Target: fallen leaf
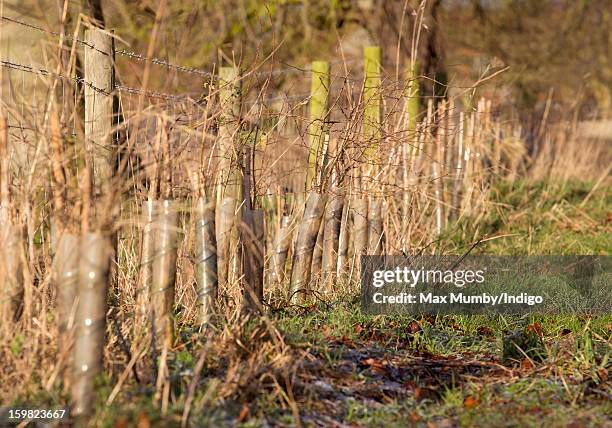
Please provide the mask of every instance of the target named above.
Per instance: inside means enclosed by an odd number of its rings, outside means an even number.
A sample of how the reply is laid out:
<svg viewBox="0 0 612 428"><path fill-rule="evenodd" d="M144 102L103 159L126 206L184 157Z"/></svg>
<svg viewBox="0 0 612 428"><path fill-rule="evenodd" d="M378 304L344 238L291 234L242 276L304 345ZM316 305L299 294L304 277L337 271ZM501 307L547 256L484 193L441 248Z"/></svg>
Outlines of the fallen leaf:
<svg viewBox="0 0 612 428"><path fill-rule="evenodd" d="M527 332L537 335L537 336L542 337L543 335L543 329L541 324L537 322L534 323L529 325L526 327Z"/></svg>
<svg viewBox="0 0 612 428"><path fill-rule="evenodd" d="M242 408L239 414L238 418L238 422L244 422L248 416L250 411L250 409L249 405L245 403Z"/></svg>
<svg viewBox="0 0 612 428"><path fill-rule="evenodd" d="M472 396L468 396L464 399L463 403L464 407L468 409L471 409L475 407L480 403L478 399Z"/></svg>
<svg viewBox="0 0 612 428"><path fill-rule="evenodd" d="M529 359L528 358L524 358L521 362L521 369L527 371L533 370L535 367L534 363Z"/></svg>
<svg viewBox="0 0 612 428"><path fill-rule="evenodd" d="M355 324L353 330L355 334L360 334L365 330L364 327L360 324Z"/></svg>

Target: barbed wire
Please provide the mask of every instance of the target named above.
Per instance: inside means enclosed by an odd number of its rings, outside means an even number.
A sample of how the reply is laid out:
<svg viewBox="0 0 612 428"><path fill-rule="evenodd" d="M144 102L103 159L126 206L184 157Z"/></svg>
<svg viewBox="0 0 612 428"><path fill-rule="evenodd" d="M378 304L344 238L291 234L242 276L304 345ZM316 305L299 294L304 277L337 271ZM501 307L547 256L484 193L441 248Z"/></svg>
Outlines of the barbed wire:
<svg viewBox="0 0 612 428"><path fill-rule="evenodd" d="M145 91L141 89L133 87L122 85L115 85L115 89L119 92L127 93L134 95L143 95L150 98L155 98L174 101L181 102L190 102L197 103L198 101L189 95L179 94L169 94L161 92L155 91Z"/></svg>
<svg viewBox="0 0 612 428"><path fill-rule="evenodd" d="M0 66L7 68L39 75L43 76L47 76L54 77L84 85L99 93L106 95L111 95L103 89L97 87L90 82L87 81L81 77L76 76L72 77L65 76L48 70L43 68L39 68L7 60L0 60Z"/></svg>
<svg viewBox="0 0 612 428"><path fill-rule="evenodd" d="M92 44L86 41L68 34L64 34L51 30L46 29L42 27L29 23L10 17L0 15L0 19L35 30L47 34L57 37L61 37L63 36L66 41L72 41L83 45L87 47L97 51L101 53L107 54L107 53L97 48Z"/></svg>
<svg viewBox="0 0 612 428"><path fill-rule="evenodd" d="M164 60L156 58L148 58L141 54L123 49L121 50L115 50L115 54L124 56L141 61L150 62L157 65L187 73L204 75L205 76L210 77L214 76L213 73L203 70L185 66L173 64ZM57 37L61 37L62 36L60 32L49 30L37 25L19 20L15 18L1 15L0 19L38 31L47 34ZM62 35L67 41L73 41L102 53L107 53L96 48L93 44L81 39L67 34Z"/></svg>
<svg viewBox="0 0 612 428"><path fill-rule="evenodd" d="M148 57L137 52L122 49L115 50L115 54L131 59L144 62L149 62L158 66L175 70L184 73L201 75L211 79L217 77L214 73L201 69L171 63L165 60L153 57ZM1 65L4 67L45 76L51 76L75 82L89 87L97 92L108 95L109 93L78 76L74 77L67 77L43 68L38 68L8 60L2 60ZM154 91L145 91L141 89L124 85L115 85L114 90L134 95L143 95L147 97L181 102L188 101L194 102L193 98L188 95L180 94L170 94ZM11 17L0 15L0 19L57 37L63 37L67 40L75 42L97 51L102 52L89 42L66 34L46 29L40 26ZM269 71L252 73L256 77L271 77L286 74L301 73L308 74L313 72L310 68L302 68L289 64L284 64L284 68ZM290 101L297 100L301 103L308 99L309 95L289 96L283 95L253 101L246 105L251 106L255 104L265 104L277 101ZM329 62L330 66L339 63L353 63L356 59L347 60L338 59ZM348 76L329 76L346 79Z"/></svg>
<svg viewBox="0 0 612 428"><path fill-rule="evenodd" d="M6 68L38 75L48 77L54 77L84 85L89 87L97 92L109 96L109 92L97 87L90 82L81 77L68 77L45 69L23 64L10 60L0 60L0 66ZM119 92L127 93L135 95L145 95L146 97L153 98L176 101L183 101L198 102L189 95L179 94L181 95L170 94L154 91L144 91L141 89L123 85L115 85L115 90Z"/></svg>
<svg viewBox="0 0 612 428"><path fill-rule="evenodd" d="M157 58L149 58L133 51L128 51L123 49L121 50L116 50L115 53L119 55L145 62L150 62L153 64L185 73L192 74L196 74L204 76L211 78L215 77L214 73L204 70L186 66L181 65L173 64L165 60Z"/></svg>
<svg viewBox="0 0 612 428"><path fill-rule="evenodd" d="M189 74L195 74L211 78L218 77L213 73L203 69L176 64L170 62L166 60L154 57L150 58L140 53L123 49L115 50L115 54L139 61L148 62L166 68ZM22 21L12 17L1 15L0 19L57 37L63 37L68 41L73 41L87 47L102 53L108 53L96 48L93 44L74 36L47 29L31 23ZM252 73L257 77L269 76L273 77L285 74L308 73L312 73L309 68L302 68L288 64L283 68L270 71ZM356 59L348 60L339 59L329 62L331 65L341 63L351 63L357 61Z"/></svg>
<svg viewBox="0 0 612 428"><path fill-rule="evenodd" d="M298 104L303 103L311 98L311 94L301 94L299 95L295 95L291 96L283 95L265 98L257 99L245 100L245 107L248 108L259 104L264 106L277 101L283 101L287 102L294 101L298 101Z"/></svg>

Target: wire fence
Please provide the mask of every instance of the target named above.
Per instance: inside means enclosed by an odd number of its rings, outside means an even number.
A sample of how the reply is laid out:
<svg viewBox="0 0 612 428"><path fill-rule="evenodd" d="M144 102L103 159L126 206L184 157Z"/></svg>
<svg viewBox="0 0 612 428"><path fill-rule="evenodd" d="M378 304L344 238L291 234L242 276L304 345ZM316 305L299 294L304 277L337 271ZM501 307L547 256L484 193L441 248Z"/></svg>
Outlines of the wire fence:
<svg viewBox="0 0 612 428"><path fill-rule="evenodd" d="M64 80L73 82L87 86L97 92L105 95L109 95L109 93L78 76L72 77L65 76L45 69L19 63L14 61L4 60L0 60L0 63L2 67L47 77L48 76L58 78Z"/></svg>
<svg viewBox="0 0 612 428"><path fill-rule="evenodd" d="M148 57L140 53L123 48L115 50L114 54L136 61L149 63L165 69L187 74L200 76L213 80L217 79L217 74L208 70L174 63L167 60L154 57ZM75 36L45 28L41 26L12 17L6 16L0 16L0 20L8 22L49 35L61 41L72 42L99 52L107 54L91 43ZM1 63L2 67L46 76L50 76L78 83L89 87L97 92L107 94L104 90L78 76L73 77L63 76L46 69L20 63L11 59L4 59ZM201 96L201 94L174 94L151 90L146 90L122 84L116 84L114 89L118 92L134 95L143 95L149 98L180 102L192 100ZM300 73L306 75L312 72L309 67L302 67L284 63L282 68L246 73L245 76L257 78L269 78ZM278 95L267 98L257 99L246 106L251 106L258 103L267 104L279 101L295 101L302 102L308 98L309 94L299 94L290 96ZM338 59L329 62L330 66L340 64L348 64L356 62L356 59ZM354 80L347 75L337 74L330 74L331 78L347 81Z"/></svg>

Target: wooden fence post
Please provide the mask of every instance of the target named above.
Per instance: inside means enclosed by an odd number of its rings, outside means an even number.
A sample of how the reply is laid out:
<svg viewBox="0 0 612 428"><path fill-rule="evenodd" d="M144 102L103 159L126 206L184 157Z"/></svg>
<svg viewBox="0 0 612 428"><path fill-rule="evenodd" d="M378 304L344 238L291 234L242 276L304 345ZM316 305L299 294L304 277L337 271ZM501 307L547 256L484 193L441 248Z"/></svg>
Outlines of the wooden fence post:
<svg viewBox="0 0 612 428"><path fill-rule="evenodd" d="M85 128L86 150L93 160L93 177L94 201L109 194L113 172L114 151L113 144L113 121L114 117L112 92L114 91L114 48L113 39L108 33L98 29L88 29L85 34L86 42L84 60L85 98ZM95 206L99 212L100 202L94 202Z"/></svg>
<svg viewBox="0 0 612 428"><path fill-rule="evenodd" d="M417 120L420 110L420 101L419 72L420 66L418 62L415 62L408 71L406 75L407 82L405 95L406 97L406 113L408 117L408 122L407 126L410 134L414 133L416 129ZM414 135L409 135L410 139Z"/></svg>
<svg viewBox="0 0 612 428"><path fill-rule="evenodd" d="M363 97L365 106L364 113L363 131L366 147L365 154L366 162L371 163L376 155L379 141L381 137L382 105L381 82L381 75L382 53L381 48L377 46L369 46L364 48L364 95Z"/></svg>
<svg viewBox="0 0 612 428"><path fill-rule="evenodd" d="M330 85L330 67L328 62L324 61L313 61L311 67L311 94L309 104L309 123L308 127L309 145L309 166L306 185L306 190L312 189L316 184L316 179L319 175L319 169L323 167L321 160L323 156L323 143L327 130L327 120Z"/></svg>
<svg viewBox="0 0 612 428"><path fill-rule="evenodd" d="M111 191L114 159L113 132L114 51L113 40L109 34L98 29L88 29L85 35L86 42L84 59L85 97L85 150L87 159L85 176L83 216L84 234L81 239L80 248L79 274L75 323L75 338L73 354L73 370L72 391L73 413L77 416L89 417L91 413L94 396L94 380L102 370L103 364L104 337L106 328L106 301L109 282L109 273L115 240L107 236L100 229L104 223L104 217L110 214L104 211L108 202L106 198L112 197ZM94 209L92 218L88 216L90 202ZM94 220L94 231L89 233L90 220ZM88 188L93 180L93 189Z"/></svg>

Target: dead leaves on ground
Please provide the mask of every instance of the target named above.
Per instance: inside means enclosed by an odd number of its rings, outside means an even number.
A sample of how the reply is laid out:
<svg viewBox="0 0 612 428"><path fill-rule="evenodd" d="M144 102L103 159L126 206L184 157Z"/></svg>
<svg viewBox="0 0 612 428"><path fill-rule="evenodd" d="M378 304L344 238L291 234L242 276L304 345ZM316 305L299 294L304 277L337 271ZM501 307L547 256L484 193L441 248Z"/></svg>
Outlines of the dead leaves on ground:
<svg viewBox="0 0 612 428"><path fill-rule="evenodd" d="M501 378L511 376L511 371L502 369L494 355L482 355L476 356L470 353L455 355L435 355L424 351L407 354L403 352L392 353L350 340L350 346L346 346L346 338L340 337L325 348L310 350L316 358L299 373L304 385L312 385L315 394L341 401L347 398L371 400L381 403L389 402L398 398L406 399L411 397L417 402L438 400L445 389L469 381L476 377L482 378L493 377ZM476 407L478 399L474 398L466 401L466 408ZM331 358L324 355L334 355Z"/></svg>
<svg viewBox="0 0 612 428"><path fill-rule="evenodd" d="M468 396L464 398L463 403L464 407L468 409L472 409L476 407L480 404L480 400L476 397L472 396Z"/></svg>

